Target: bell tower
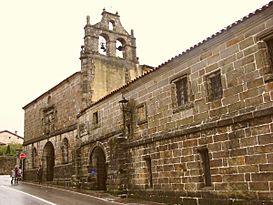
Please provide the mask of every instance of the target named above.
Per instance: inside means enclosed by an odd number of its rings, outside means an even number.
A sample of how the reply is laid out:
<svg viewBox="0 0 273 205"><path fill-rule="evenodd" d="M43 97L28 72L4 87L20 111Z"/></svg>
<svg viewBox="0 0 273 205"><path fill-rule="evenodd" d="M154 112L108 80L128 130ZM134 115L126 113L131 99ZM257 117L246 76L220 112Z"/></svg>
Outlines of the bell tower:
<svg viewBox="0 0 273 205"><path fill-rule="evenodd" d="M143 74L142 66L139 66L138 59L136 56L136 41L133 30L131 30L130 34L124 29L120 21L120 17L118 13L114 14L108 12L104 9L102 13L102 17L101 21L93 25L90 24L90 17L87 15L87 21L83 31L85 31L84 42L80 55L82 79L82 88L84 105L87 106L122 86L135 78Z"/></svg>

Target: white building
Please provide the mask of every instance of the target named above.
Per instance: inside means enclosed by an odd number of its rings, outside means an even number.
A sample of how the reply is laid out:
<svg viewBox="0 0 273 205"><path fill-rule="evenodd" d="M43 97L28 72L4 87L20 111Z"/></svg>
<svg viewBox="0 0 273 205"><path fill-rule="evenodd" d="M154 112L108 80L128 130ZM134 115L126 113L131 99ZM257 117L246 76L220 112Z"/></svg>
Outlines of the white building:
<svg viewBox="0 0 273 205"><path fill-rule="evenodd" d="M0 144L4 145L5 144L23 144L23 142L24 138L18 135L17 136L17 131L16 131L13 133L7 130L2 130L4 131L0 131Z"/></svg>

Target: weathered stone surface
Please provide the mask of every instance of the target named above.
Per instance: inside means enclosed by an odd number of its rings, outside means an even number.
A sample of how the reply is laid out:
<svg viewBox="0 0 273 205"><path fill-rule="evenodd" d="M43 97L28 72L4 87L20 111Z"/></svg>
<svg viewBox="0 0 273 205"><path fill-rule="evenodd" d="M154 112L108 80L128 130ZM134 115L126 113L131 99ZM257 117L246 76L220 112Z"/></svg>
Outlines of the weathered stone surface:
<svg viewBox="0 0 273 205"><path fill-rule="evenodd" d="M12 168L13 170L16 164L16 157L6 156L0 156L0 175L10 175Z"/></svg>
<svg viewBox="0 0 273 205"><path fill-rule="evenodd" d="M260 34L265 31L265 25L271 25L273 17L272 6L262 15L252 15L251 20L230 28L218 36L217 41L213 38L161 65L155 70L144 75L133 82L128 82L141 74L144 68L139 65L136 58L134 37L118 26L126 44L131 45L125 48L129 59L115 58L114 41L110 41L109 56L98 54L97 33L90 33L91 25L85 26L85 45L81 53L82 73L75 74L29 104L25 108L25 127L26 133L25 150L29 157L26 163L26 176L30 179L36 169L32 166L31 158L34 147L38 152L38 158L42 163L51 152L42 148L51 143L54 148L55 170L54 181L62 183L71 175L78 179L80 184L86 184L85 189L104 189L118 193L129 192L145 198L172 203L189 205L204 204L253 205L270 204L273 199L272 191L273 187L273 142L272 138L273 124L273 101L272 82L266 80L269 73L268 64L267 46ZM44 134L42 121L52 110L55 121L53 132ZM100 24L112 40L116 33L107 31L109 20L118 20L118 15L103 12L105 17ZM69 140L68 161L64 162L64 139ZM186 83L179 88L176 79L186 79ZM221 74L218 80L212 76L216 71ZM185 97L181 102L177 100L180 94ZM209 97L211 92L215 94L215 98ZM217 84L218 88L213 87L213 82ZM217 88L222 89L216 94ZM74 171L66 172L69 168Z"/></svg>

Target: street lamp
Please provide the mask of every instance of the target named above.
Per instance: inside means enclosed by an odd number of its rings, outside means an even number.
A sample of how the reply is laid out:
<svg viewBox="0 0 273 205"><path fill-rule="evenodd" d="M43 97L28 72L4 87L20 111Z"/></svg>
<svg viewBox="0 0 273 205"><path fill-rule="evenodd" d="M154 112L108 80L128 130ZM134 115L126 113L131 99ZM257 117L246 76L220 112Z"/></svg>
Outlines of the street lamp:
<svg viewBox="0 0 273 205"><path fill-rule="evenodd" d="M128 137L125 135L128 133L129 135L130 131L130 124L131 118L127 116L128 113L129 115L131 111L129 109L129 100L128 100L123 96L122 95L122 100L119 101L119 105L121 110L122 110L123 120L123 136L124 138ZM126 122L129 121L129 123ZM128 118L130 119L127 119ZM126 131L127 129L127 132Z"/></svg>

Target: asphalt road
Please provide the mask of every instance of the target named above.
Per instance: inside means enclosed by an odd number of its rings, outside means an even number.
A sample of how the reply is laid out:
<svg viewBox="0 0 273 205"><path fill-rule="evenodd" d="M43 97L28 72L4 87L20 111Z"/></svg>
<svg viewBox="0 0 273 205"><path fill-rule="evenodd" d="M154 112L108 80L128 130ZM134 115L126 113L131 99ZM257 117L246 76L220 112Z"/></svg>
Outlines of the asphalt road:
<svg viewBox="0 0 273 205"><path fill-rule="evenodd" d="M72 191L43 186L28 184L19 182L19 185L11 185L10 181L10 177L6 175L0 175L0 205L60 205L122 205L125 203L113 202L110 200L112 199L94 197L86 194L79 193Z"/></svg>

